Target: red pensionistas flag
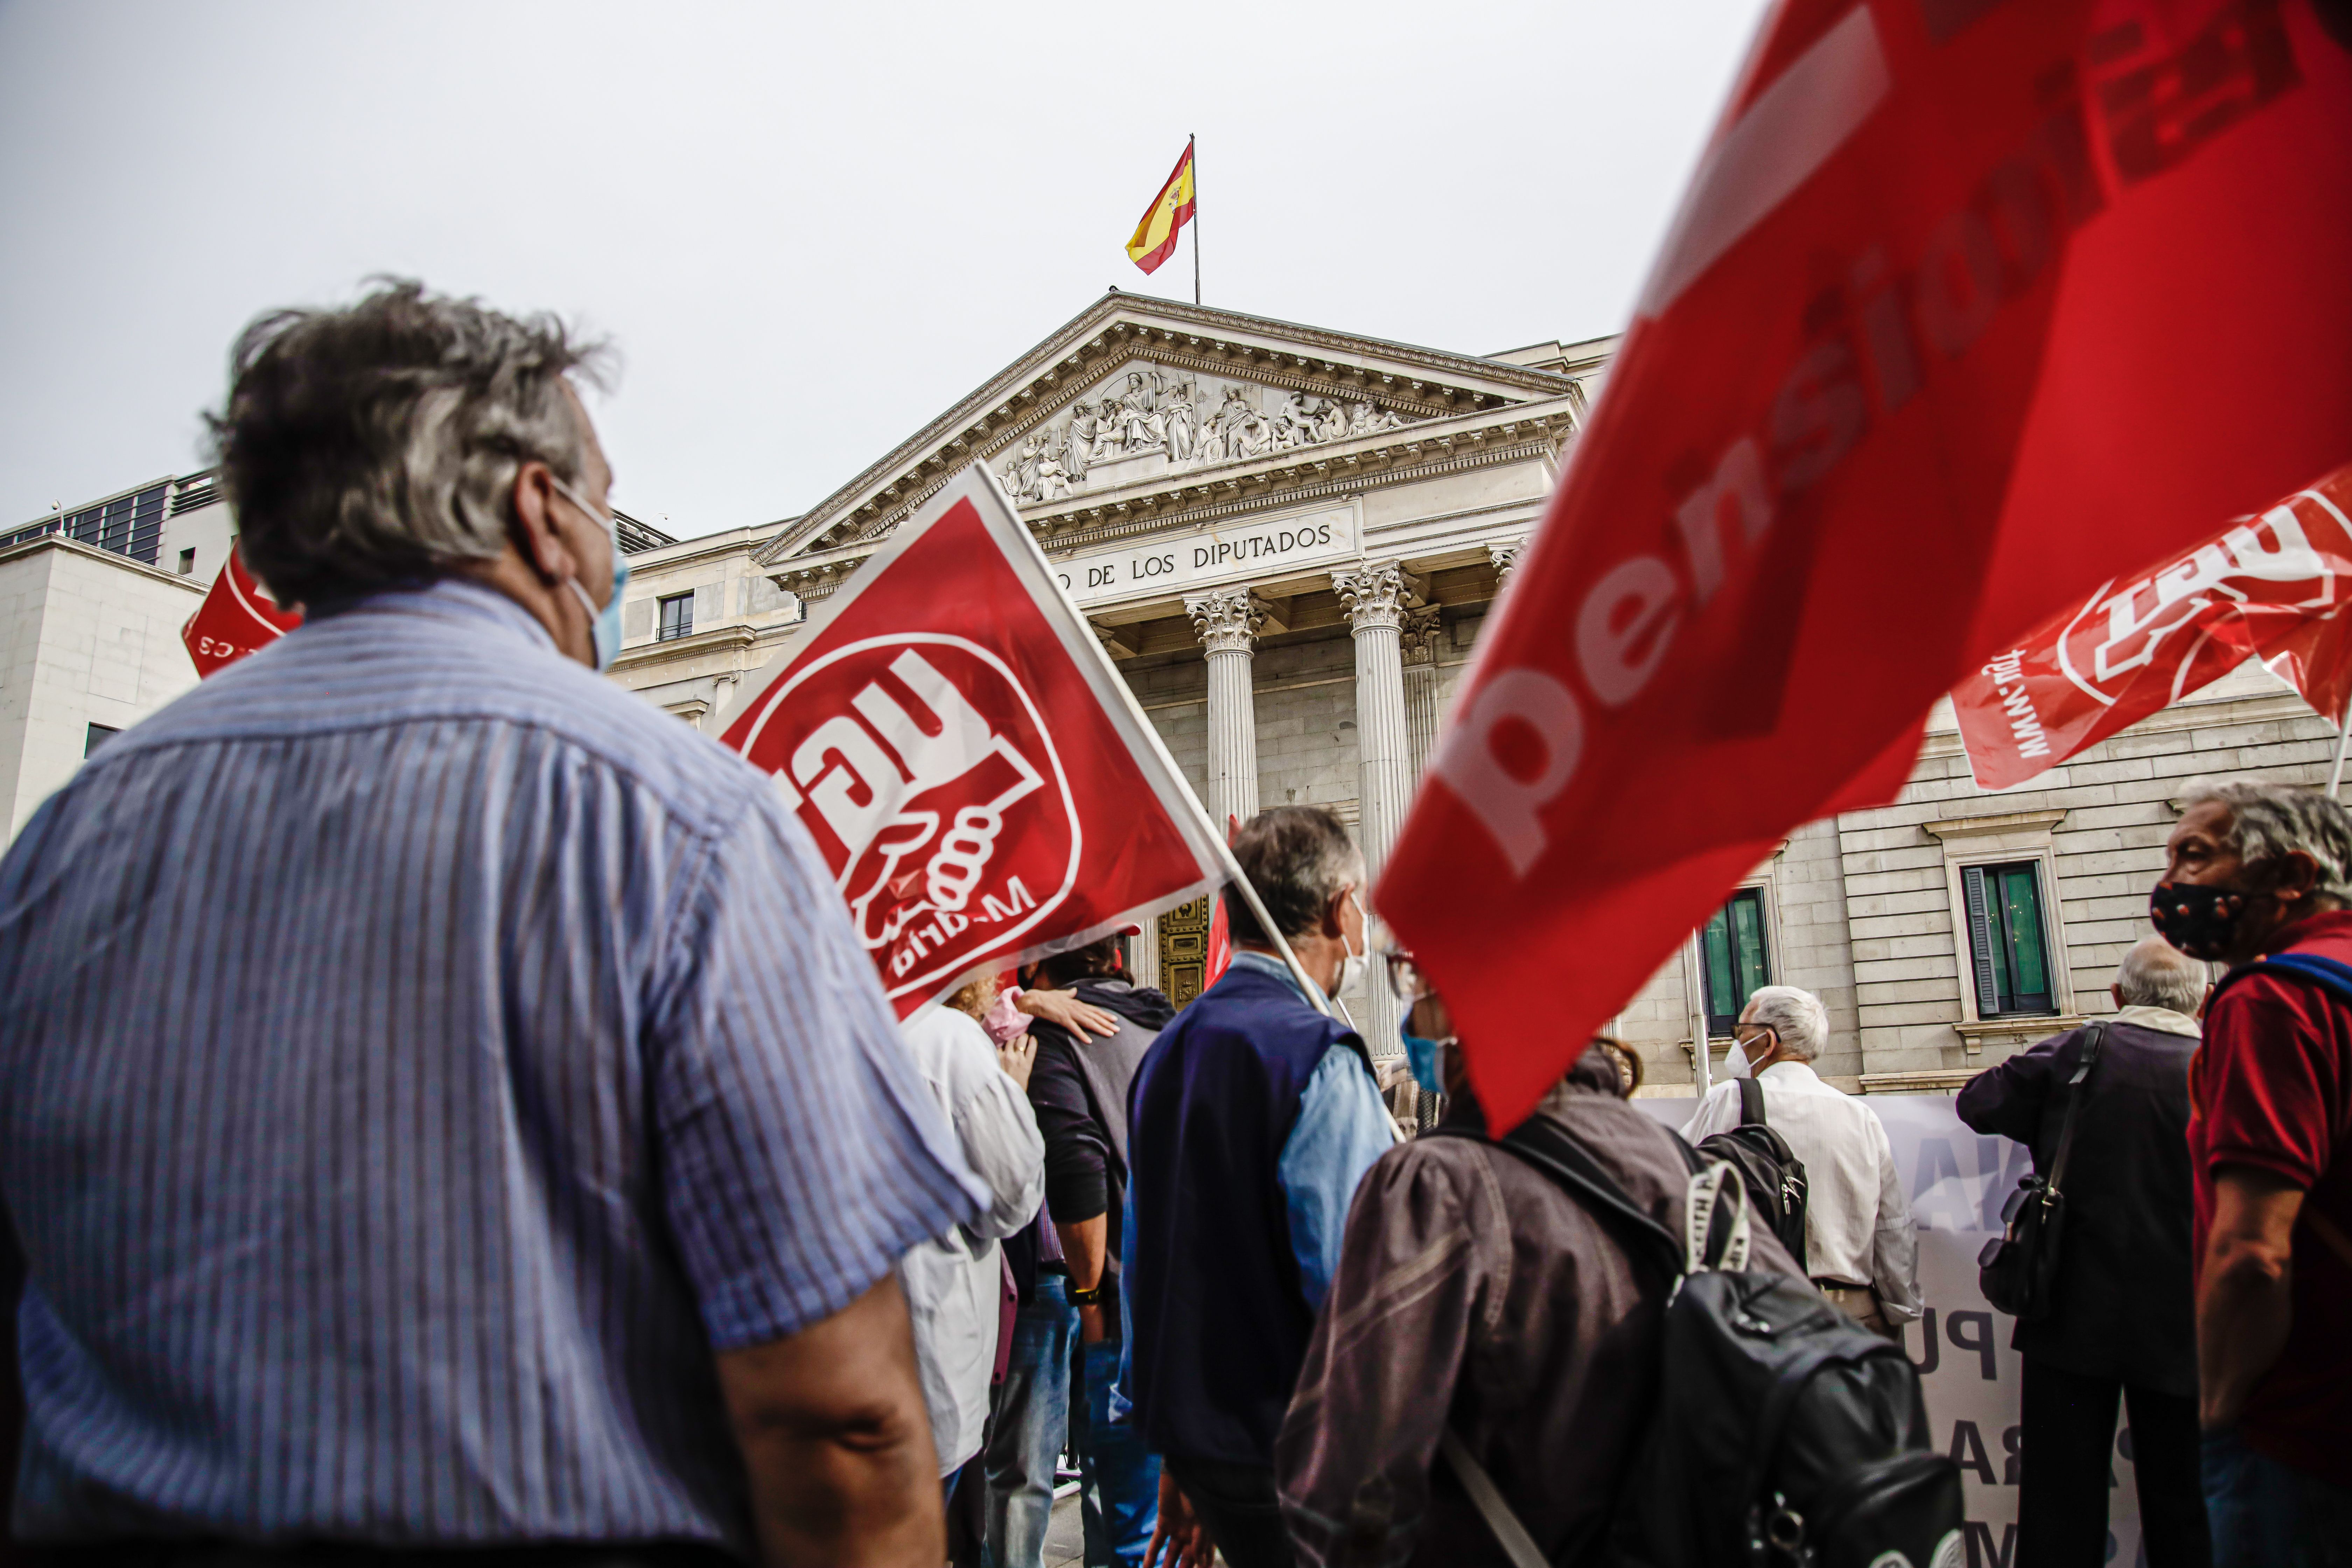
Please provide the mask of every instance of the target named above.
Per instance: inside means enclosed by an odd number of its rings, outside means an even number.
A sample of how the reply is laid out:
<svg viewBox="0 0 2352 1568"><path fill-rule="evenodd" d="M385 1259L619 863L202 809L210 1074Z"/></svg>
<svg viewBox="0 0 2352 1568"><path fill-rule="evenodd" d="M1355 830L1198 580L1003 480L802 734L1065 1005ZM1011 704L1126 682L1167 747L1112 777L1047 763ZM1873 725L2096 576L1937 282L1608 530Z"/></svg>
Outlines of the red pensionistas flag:
<svg viewBox="0 0 2352 1568"><path fill-rule="evenodd" d="M1785 0L1772 10L1661 254L1601 399L1477 656L1380 889L1380 905L1445 990L1483 1103L1510 1124L1738 880L1797 825L1897 791L1932 700L2022 633L2117 574L2178 552L2352 458L2352 21L2330 0Z"/></svg>
<svg viewBox="0 0 2352 1568"><path fill-rule="evenodd" d="M2231 672L2251 656L2265 659L2332 723L2341 723L2352 685L2352 465L2258 515L2240 518L2197 548L2136 579L2101 584L2076 607L2042 624L1995 656L1951 692L1974 776L1987 789L2021 784Z"/></svg>
<svg viewBox="0 0 2352 1568"><path fill-rule="evenodd" d="M215 584L181 632L201 679L257 650L303 623L301 610L280 607L243 566L237 552L233 546Z"/></svg>
<svg viewBox="0 0 2352 1568"><path fill-rule="evenodd" d="M993 479L977 465L940 491L862 567L724 724L721 740L770 774L825 855L900 1017L908 1016L981 965L998 968L1093 941L1141 916L1187 901L1223 880L1221 849L1191 791Z"/></svg>

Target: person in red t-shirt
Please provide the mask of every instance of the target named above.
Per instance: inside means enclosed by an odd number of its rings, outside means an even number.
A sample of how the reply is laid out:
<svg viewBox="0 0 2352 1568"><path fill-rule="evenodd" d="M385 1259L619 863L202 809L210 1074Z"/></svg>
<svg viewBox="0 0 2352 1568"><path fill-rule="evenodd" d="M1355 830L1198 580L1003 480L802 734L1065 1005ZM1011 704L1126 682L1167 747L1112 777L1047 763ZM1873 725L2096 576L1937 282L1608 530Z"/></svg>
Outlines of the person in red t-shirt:
<svg viewBox="0 0 2352 1568"><path fill-rule="evenodd" d="M2194 1184L2197 1309L2204 1479L2217 1563L2352 1563L2352 1162L2335 1157L2352 1134L2352 1005L2316 975L2288 965L2317 960L2352 965L2352 814L2312 789L2235 781L2193 789L2168 846L2168 867L2150 902L2158 931L2188 954L2232 965L2207 1007L2203 1043L2191 1067L2189 1142Z"/></svg>

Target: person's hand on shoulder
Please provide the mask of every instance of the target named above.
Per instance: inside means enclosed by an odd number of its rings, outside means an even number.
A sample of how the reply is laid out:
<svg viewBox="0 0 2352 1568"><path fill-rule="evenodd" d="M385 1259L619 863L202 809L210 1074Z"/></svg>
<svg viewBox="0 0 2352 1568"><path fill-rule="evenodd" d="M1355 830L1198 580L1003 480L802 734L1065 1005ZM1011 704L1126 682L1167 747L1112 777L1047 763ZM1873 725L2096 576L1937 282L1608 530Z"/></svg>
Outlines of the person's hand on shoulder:
<svg viewBox="0 0 2352 1568"><path fill-rule="evenodd" d="M1014 1004L1021 1013L1055 1024L1075 1036L1090 1033L1112 1038L1119 1030L1118 1016L1078 1000L1074 991L1027 990L1022 993Z"/></svg>

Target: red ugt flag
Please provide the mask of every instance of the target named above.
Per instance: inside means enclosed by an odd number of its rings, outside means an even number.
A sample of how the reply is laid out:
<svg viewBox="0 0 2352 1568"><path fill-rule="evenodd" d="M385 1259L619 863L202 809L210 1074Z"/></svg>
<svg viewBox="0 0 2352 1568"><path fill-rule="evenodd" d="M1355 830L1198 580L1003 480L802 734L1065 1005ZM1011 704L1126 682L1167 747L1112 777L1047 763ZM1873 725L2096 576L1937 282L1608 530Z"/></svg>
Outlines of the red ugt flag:
<svg viewBox="0 0 2352 1568"><path fill-rule="evenodd" d="M1223 880L1222 851L1192 793L993 479L976 465L937 494L862 567L726 725L721 740L770 774L825 855L900 1017L910 1016L982 964L1000 968L1097 940L1139 917L1185 902Z"/></svg>
<svg viewBox="0 0 2352 1568"><path fill-rule="evenodd" d="M1483 1102L1511 1124L1747 870L1798 824L1898 790L1931 700L1993 650L2116 573L2175 552L2352 458L2352 22L2333 0L1784 0L1771 12L1660 257L1606 389L1477 658L1380 889L1380 905L1446 991Z"/></svg>
<svg viewBox="0 0 2352 1568"><path fill-rule="evenodd" d="M2257 516L2241 517L2196 549L2133 581L2101 584L2076 607L2042 624L1968 677L1951 694L1975 779L1986 788L2006 788L2023 782L2222 677L2253 655L2270 662L2330 722L2341 723L2352 688L2352 465Z"/></svg>
<svg viewBox="0 0 2352 1568"><path fill-rule="evenodd" d="M233 546L215 584L181 633L201 679L255 651L301 624L302 611L280 607L243 566L237 552Z"/></svg>

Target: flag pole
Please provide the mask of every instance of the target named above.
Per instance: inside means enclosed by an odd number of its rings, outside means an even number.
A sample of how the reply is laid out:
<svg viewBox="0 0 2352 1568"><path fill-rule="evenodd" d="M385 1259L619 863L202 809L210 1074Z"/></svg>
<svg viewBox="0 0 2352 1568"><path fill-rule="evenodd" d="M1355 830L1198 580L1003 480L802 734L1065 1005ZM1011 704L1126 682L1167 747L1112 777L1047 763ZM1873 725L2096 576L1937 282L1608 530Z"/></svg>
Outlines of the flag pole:
<svg viewBox="0 0 2352 1568"><path fill-rule="evenodd" d="M2340 800L2340 785L2346 767L2347 752L2352 752L2352 700L2347 700L2346 710L2340 717L2340 735L2328 785L2328 794L2331 800Z"/></svg>
<svg viewBox="0 0 2352 1568"><path fill-rule="evenodd" d="M1195 302L1198 307L1202 302L1198 203L1198 180L1196 138L1188 132L1188 160L1194 193L1193 213L1192 220L1195 267Z"/></svg>

